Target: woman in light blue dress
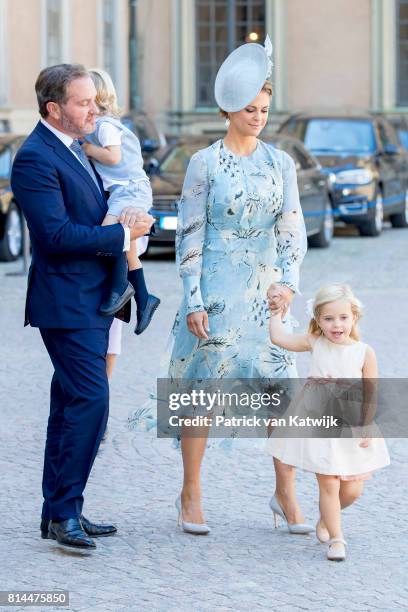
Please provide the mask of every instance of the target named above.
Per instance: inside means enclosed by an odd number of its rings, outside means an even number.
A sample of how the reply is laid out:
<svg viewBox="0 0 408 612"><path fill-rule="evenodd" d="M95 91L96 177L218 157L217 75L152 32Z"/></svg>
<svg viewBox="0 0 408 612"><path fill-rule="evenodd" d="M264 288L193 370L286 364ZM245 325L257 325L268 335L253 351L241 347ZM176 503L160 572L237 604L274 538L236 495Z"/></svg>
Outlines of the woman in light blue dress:
<svg viewBox="0 0 408 612"><path fill-rule="evenodd" d="M278 309L286 312L294 293L298 291L299 267L306 251L306 234L299 200L295 164L288 154L257 139L267 120L272 88L269 82L265 81L266 71L261 67L258 85L251 84L245 93L245 82L238 90L247 99L236 102L239 110L221 94L216 97L223 114L227 118L228 132L224 139L195 154L189 163L179 204L176 250L179 271L183 281L184 297L172 330L174 340L169 369L169 378L197 379L218 378L285 378L297 376L293 354L270 343L268 332L269 309L266 294L274 298ZM182 437L181 444L184 468L183 492L176 502L183 530L194 533L209 533L201 509L200 468L206 445L207 430L202 428L202 437ZM294 492L294 470L280 463L277 467L277 497L285 508L285 516L292 525L304 522ZM248 44L233 52L240 55L238 67L247 46L249 53L257 53L256 47L265 51L260 45ZM254 58L255 69L260 62ZM289 314L285 325L290 326Z"/></svg>

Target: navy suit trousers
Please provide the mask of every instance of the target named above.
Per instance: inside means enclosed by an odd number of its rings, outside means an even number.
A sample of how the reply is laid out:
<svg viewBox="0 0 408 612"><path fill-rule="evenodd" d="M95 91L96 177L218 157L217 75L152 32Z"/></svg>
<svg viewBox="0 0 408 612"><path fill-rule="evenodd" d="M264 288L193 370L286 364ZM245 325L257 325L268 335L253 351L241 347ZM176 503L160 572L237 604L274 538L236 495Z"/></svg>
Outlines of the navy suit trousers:
<svg viewBox="0 0 408 612"><path fill-rule="evenodd" d="M83 493L107 422L109 409L109 389L106 371L106 355L108 344L109 329L61 329L41 328L40 332L55 370L51 384L50 413L48 424L43 476L43 492L44 500L42 518L58 521L78 517L82 513Z"/></svg>

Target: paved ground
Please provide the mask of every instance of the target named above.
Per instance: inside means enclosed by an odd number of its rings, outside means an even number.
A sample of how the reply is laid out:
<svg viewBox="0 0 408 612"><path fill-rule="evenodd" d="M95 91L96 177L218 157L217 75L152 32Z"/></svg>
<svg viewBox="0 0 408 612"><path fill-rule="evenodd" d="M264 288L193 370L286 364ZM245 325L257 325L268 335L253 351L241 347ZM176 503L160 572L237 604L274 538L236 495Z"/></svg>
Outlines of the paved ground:
<svg viewBox="0 0 408 612"><path fill-rule="evenodd" d="M315 610L407 610L408 604L407 569L408 441L390 440L392 465L369 482L364 497L344 514L345 534L350 546L347 563L335 564L325 561L324 548L312 537L290 536L284 528L274 530L267 502L275 484L270 457L258 450L246 448L226 453L214 448L207 453L204 468L204 508L213 533L204 539L187 535L177 530L174 500L180 488L181 474L180 456L167 441L127 429L127 415L148 397L181 293L171 256L160 255L148 260L145 267L151 288L161 296L164 303L150 329L137 339L129 326L124 335L124 349L112 386L110 436L96 462L87 490L87 514L93 519L114 519L119 527L119 536L98 541L98 549L91 555L72 553L39 538L40 484L51 366L36 329L22 329L25 278L6 276L7 272L18 269L20 264L0 264L0 318L2 330L0 348L0 468L2 477L0 547L0 589L69 589L71 598L70 610L112 612L144 611ZM323 281L341 280L351 282L368 309L362 326L366 340L376 348L383 377L407 376L408 303L408 231L387 229L380 239L363 239L350 235L338 236L330 250L309 250L302 271L303 296L296 303L293 313L305 324L304 303ZM317 519L317 488L312 475L298 474L298 494L308 520ZM304 375L306 364L300 359L300 373Z"/></svg>

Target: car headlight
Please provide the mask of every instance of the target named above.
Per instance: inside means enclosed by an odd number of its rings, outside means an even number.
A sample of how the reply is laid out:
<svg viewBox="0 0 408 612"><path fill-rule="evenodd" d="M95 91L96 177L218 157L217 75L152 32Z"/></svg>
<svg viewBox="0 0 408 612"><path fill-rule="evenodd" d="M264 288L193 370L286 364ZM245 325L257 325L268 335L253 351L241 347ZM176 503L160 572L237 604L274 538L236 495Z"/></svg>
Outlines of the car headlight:
<svg viewBox="0 0 408 612"><path fill-rule="evenodd" d="M351 184L364 185L370 183L373 179L373 174L371 170L367 169L352 169L354 170L341 171L336 174L336 184Z"/></svg>

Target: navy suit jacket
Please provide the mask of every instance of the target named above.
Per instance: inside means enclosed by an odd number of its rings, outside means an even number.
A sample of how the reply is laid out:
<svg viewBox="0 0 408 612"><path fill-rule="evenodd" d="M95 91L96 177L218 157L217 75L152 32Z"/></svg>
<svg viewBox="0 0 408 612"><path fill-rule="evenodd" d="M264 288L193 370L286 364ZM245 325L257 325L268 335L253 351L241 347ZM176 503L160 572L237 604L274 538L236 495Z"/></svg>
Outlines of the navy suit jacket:
<svg viewBox="0 0 408 612"><path fill-rule="evenodd" d="M32 245L32 260L28 280L25 323L35 327L79 329L84 328L108 328L112 321L112 317L100 317L98 309L109 287L109 275L112 258L123 253L124 229L120 224L100 227L107 211L107 205L99 175L100 191L82 164L48 128L39 122L17 153L12 169L11 187L27 221Z"/></svg>

